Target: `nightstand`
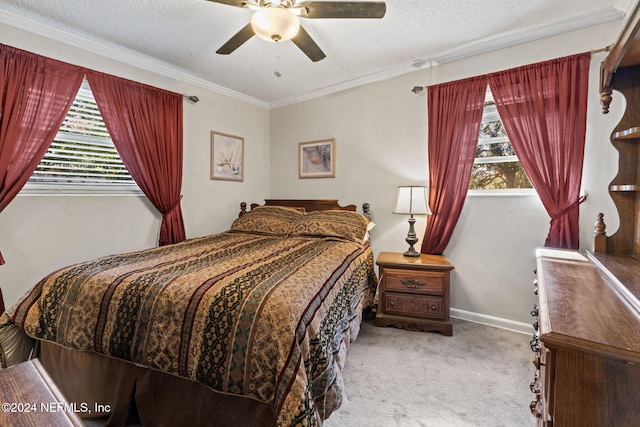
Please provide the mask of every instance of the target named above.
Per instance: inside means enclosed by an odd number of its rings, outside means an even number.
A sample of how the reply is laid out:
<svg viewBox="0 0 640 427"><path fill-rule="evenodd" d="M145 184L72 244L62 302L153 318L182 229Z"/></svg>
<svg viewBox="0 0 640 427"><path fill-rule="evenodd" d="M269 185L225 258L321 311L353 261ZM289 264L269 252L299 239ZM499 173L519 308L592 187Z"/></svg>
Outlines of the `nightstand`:
<svg viewBox="0 0 640 427"><path fill-rule="evenodd" d="M375 326L394 326L410 330L431 331L437 331L447 336L452 336L452 325L450 319L450 271L454 268L445 256L422 254L418 257L406 257L402 253L388 252L381 252L378 257L376 263L379 268L380 282L379 297L380 301L375 321Z"/></svg>

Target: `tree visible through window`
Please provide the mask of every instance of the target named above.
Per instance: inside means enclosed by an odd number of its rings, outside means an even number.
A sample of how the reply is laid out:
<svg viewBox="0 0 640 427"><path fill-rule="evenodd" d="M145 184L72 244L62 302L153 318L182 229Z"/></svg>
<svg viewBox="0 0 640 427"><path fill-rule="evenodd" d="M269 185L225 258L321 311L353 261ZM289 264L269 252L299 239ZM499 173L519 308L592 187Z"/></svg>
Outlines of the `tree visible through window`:
<svg viewBox="0 0 640 427"><path fill-rule="evenodd" d="M125 190L137 190L138 188L123 163L110 137L86 79L82 85L59 130L43 158L29 180L31 186L43 185L49 188L63 188L71 187L98 188L103 187L112 189L117 188Z"/></svg>
<svg viewBox="0 0 640 427"><path fill-rule="evenodd" d="M473 169L472 170L469 190L488 189L533 188L515 153L504 128L491 93L488 88L484 107L483 118L480 130Z"/></svg>

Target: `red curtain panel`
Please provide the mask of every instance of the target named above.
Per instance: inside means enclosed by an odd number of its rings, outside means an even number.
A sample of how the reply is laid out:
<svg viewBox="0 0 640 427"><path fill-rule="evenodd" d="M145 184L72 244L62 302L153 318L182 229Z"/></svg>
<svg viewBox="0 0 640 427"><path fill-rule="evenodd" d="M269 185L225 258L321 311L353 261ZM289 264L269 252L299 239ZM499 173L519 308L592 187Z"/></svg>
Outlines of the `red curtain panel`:
<svg viewBox="0 0 640 427"><path fill-rule="evenodd" d="M590 53L584 53L513 69L489 75L489 83L497 108L515 152L551 219L551 226L544 244L548 247L579 249L579 205L585 198L580 196L585 141Z"/></svg>
<svg viewBox="0 0 640 427"><path fill-rule="evenodd" d="M0 213L10 203L27 182L47 150L59 129L69 109L82 82L84 72L82 68L0 44L0 84L2 88L0 110ZM0 266L6 262L0 253Z"/></svg>
<svg viewBox="0 0 640 427"><path fill-rule="evenodd" d="M467 192L479 134L487 83L486 76L482 76L428 87L428 113L429 206L433 214L428 217L425 234L421 248L421 253L442 254L450 239L463 207Z"/></svg>
<svg viewBox="0 0 640 427"><path fill-rule="evenodd" d="M183 133L182 100L181 95L120 78L93 71L87 71L87 78L107 128L116 148L132 177L147 197L162 214L162 221L159 236L159 246L185 241L185 232L180 203L181 195L183 159Z"/></svg>

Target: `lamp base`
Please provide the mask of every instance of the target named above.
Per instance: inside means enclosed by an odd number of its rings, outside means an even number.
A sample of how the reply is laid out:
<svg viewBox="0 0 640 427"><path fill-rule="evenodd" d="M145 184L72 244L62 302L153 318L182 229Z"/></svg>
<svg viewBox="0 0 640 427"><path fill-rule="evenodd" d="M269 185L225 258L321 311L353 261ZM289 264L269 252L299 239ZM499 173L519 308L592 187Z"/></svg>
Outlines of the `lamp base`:
<svg viewBox="0 0 640 427"><path fill-rule="evenodd" d="M403 253L404 256L411 257L419 257L421 253L417 252L412 245L407 251Z"/></svg>
<svg viewBox="0 0 640 427"><path fill-rule="evenodd" d="M409 249L402 255L410 257L417 257L421 254L415 250L414 246L418 241L414 228L414 224L416 221L412 214L408 220L409 224L409 231L405 240L409 245Z"/></svg>

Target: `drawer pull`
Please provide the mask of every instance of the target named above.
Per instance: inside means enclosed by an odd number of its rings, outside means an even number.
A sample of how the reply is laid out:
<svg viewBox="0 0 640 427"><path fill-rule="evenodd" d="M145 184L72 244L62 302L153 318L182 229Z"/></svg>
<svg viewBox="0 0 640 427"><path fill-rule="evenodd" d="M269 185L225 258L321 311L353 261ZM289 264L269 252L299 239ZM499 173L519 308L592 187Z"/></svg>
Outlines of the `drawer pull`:
<svg viewBox="0 0 640 427"><path fill-rule="evenodd" d="M426 282L424 281L413 279L402 279L401 282L403 284L407 287L413 289L426 285Z"/></svg>
<svg viewBox="0 0 640 427"><path fill-rule="evenodd" d="M537 395L541 394L541 388L540 384L538 380L533 381L535 382L530 383L530 388L531 392Z"/></svg>
<svg viewBox="0 0 640 427"><path fill-rule="evenodd" d="M539 370L541 366L544 366L544 363L541 362L540 358L541 357L537 355L534 359L533 361L534 367L535 365L536 370Z"/></svg>
<svg viewBox="0 0 640 427"><path fill-rule="evenodd" d="M537 353L539 350L539 343L537 340L534 340L530 341L530 344L532 352Z"/></svg>
<svg viewBox="0 0 640 427"><path fill-rule="evenodd" d="M530 405L531 413L537 418L542 418L542 413L540 409L539 396L538 399L531 402Z"/></svg>

